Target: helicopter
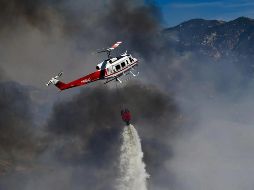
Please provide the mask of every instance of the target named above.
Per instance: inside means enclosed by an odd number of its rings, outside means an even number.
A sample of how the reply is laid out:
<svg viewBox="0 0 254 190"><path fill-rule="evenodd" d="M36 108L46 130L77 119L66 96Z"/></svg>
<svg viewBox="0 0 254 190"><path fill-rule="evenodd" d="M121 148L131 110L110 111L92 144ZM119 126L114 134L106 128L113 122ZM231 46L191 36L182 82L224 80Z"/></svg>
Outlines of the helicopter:
<svg viewBox="0 0 254 190"><path fill-rule="evenodd" d="M59 79L63 74L63 72L61 72L56 76L49 80L46 84L47 87L51 84L55 85L58 88L62 91L68 89L84 85L100 80L105 80L104 84L114 81L121 83L124 82L119 78L125 75L131 74L134 77L138 76L139 72L135 73L134 72L139 62L137 58L132 57L132 55L128 54L127 51L120 55L116 57L112 57L111 54L112 50L113 50L119 46L122 42L118 41L110 47L108 48L97 51L97 53L106 53L107 55L107 59L96 65L96 71L89 74L85 76L67 83L65 83L59 80Z"/></svg>

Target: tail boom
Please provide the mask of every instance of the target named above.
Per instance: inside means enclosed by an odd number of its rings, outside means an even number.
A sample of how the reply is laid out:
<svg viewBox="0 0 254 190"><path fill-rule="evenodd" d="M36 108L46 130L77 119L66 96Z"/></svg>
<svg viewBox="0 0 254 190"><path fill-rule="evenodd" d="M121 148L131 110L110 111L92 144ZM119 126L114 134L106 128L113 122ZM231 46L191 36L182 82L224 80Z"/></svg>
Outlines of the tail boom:
<svg viewBox="0 0 254 190"><path fill-rule="evenodd" d="M93 82L99 80L101 77L101 72L99 71L97 71L88 75L73 81L69 82L70 83L65 83L61 81L58 80L54 85L61 90L64 90L75 87L85 85L91 82Z"/></svg>

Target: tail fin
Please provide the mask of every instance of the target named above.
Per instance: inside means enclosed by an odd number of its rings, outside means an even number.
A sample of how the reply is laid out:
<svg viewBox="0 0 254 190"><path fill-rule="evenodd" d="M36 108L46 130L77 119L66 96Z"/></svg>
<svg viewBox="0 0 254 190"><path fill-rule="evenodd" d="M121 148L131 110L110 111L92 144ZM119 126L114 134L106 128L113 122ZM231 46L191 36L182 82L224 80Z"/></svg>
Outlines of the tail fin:
<svg viewBox="0 0 254 190"><path fill-rule="evenodd" d="M48 85L53 84L61 90L63 90L65 88L66 84L58 80L58 78L60 78L63 74L63 72L60 72L58 75L49 80L46 84L46 86L50 86Z"/></svg>
<svg viewBox="0 0 254 190"><path fill-rule="evenodd" d="M62 82L58 80L59 81L55 84L54 85L61 90L63 90L67 88L67 84Z"/></svg>

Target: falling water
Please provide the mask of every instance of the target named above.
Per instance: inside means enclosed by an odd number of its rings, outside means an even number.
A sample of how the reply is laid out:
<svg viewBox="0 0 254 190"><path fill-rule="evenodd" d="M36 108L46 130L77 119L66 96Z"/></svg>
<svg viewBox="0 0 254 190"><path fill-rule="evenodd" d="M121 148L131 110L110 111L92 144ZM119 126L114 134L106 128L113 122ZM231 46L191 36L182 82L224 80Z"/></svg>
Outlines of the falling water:
<svg viewBox="0 0 254 190"><path fill-rule="evenodd" d="M120 159L120 177L118 181L117 190L147 190L147 179L149 178L149 174L147 173L145 168L145 164L143 161L143 154L141 146L141 142L137 132L133 125L128 126L124 127L122 134L122 141Z"/></svg>

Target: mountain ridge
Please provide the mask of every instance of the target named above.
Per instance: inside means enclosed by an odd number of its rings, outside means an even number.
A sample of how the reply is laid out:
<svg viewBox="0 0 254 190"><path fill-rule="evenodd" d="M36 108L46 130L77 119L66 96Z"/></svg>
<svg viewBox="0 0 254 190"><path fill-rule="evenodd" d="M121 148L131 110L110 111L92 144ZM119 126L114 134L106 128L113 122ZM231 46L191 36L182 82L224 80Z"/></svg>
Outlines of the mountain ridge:
<svg viewBox="0 0 254 190"><path fill-rule="evenodd" d="M235 56L239 57L254 57L254 19L246 17L240 17L236 19L229 22L218 20L192 19L188 21L182 23L174 27L164 29L163 34L169 42L169 45L174 46L176 50L182 52L189 51L193 52L194 51L199 53L205 56L211 57L217 60L218 59Z"/></svg>

